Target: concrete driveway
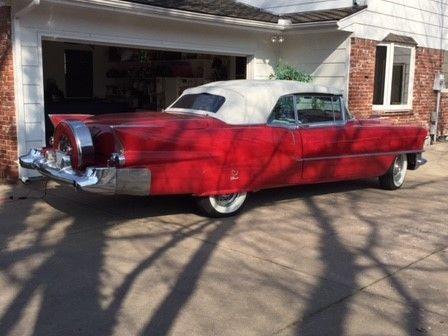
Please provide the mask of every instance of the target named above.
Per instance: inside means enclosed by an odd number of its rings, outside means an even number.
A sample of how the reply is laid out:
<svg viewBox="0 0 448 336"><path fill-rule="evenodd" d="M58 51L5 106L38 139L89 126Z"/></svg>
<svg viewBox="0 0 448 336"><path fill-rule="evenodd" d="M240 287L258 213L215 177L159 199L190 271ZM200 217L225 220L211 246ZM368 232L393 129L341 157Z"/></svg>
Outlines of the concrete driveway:
<svg viewBox="0 0 448 336"><path fill-rule="evenodd" d="M222 220L212 220L196 215L188 198L155 198L107 197L75 192L70 188L51 183L45 196L41 181L25 186L0 186L0 335L211 335L448 335L448 144L438 144L425 153L430 163L415 172L409 172L405 188L394 192L378 189L376 181L362 181L290 188L260 192L252 196L244 213L238 217Z"/></svg>

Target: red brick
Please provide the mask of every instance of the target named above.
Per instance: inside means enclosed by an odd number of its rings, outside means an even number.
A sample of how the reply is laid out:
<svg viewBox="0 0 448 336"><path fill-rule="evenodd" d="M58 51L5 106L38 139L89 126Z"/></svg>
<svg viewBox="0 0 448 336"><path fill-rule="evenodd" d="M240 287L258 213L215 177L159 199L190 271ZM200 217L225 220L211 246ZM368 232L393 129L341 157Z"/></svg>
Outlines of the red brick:
<svg viewBox="0 0 448 336"><path fill-rule="evenodd" d="M442 55L440 50L416 47L416 63L414 81L413 104L411 112L401 113L382 113L374 112L372 108L374 85L375 57L378 41L355 38L351 38L351 49L349 83L349 95L348 97L349 107L352 113L359 118L367 118L378 117L389 120L394 123L401 124L414 124L423 126L429 128L431 112L435 111L437 94L433 89L433 84L436 73L442 69ZM442 103L441 121L439 130L443 132L448 132L448 94L443 96Z"/></svg>
<svg viewBox="0 0 448 336"><path fill-rule="evenodd" d="M17 143L14 97L14 86L12 52L11 29L11 12L9 6L4 6L0 8L0 56L1 60L0 65L0 156L0 179L16 180L18 177L17 154Z"/></svg>

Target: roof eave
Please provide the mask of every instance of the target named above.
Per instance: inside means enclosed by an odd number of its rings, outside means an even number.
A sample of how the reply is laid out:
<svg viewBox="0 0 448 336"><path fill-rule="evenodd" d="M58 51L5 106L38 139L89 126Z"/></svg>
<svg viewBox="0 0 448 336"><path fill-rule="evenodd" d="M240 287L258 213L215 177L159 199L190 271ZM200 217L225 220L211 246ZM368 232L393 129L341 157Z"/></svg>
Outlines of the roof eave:
<svg viewBox="0 0 448 336"><path fill-rule="evenodd" d="M362 9L346 17L345 17L338 21L337 26L338 24L338 29L344 31L351 31L351 30L347 28L350 27L354 17L359 15L368 11L368 6L363 6Z"/></svg>
<svg viewBox="0 0 448 336"><path fill-rule="evenodd" d="M49 3L67 5L91 9L105 10L115 12L123 13L140 16L163 18L169 18L174 20L218 25L231 26L236 26L251 29L270 31L279 30L280 26L276 23L258 21L207 14L167 8L143 4L133 3L116 0L41 0Z"/></svg>
<svg viewBox="0 0 448 336"><path fill-rule="evenodd" d="M290 32L306 32L316 30L337 30L338 28L338 21L336 20L332 20L330 21L323 21L304 23L298 23L292 24L288 26L284 29L283 30Z"/></svg>
<svg viewBox="0 0 448 336"><path fill-rule="evenodd" d="M337 28L338 21L325 21L305 23L299 23L286 25L275 23L221 16L160 7L150 5L126 2L118 0L41 0L50 3L68 5L91 9L105 10L141 16L164 18L168 18L179 21L199 23L230 27L237 27L247 29L272 32L283 31L291 31L324 29Z"/></svg>

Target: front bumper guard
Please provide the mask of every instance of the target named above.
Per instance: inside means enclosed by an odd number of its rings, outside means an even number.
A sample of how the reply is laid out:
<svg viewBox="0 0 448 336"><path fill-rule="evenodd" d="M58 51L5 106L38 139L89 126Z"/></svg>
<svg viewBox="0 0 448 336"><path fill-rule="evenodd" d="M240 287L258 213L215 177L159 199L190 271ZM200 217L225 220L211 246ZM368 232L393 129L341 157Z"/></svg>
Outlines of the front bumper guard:
<svg viewBox="0 0 448 336"><path fill-rule="evenodd" d="M422 153L417 153L414 155L408 156L408 169L411 170L415 170L427 163L427 161L426 159L422 157Z"/></svg>
<svg viewBox="0 0 448 336"><path fill-rule="evenodd" d="M83 190L96 193L109 195L114 194L120 194L144 196L149 195L151 179L151 174L148 168L125 168L105 167L89 167L83 172L77 172L72 169L71 165L65 165L64 158L57 160L46 157L40 150L32 149L27 154L20 157L19 162L23 168L35 170L47 178L63 183L72 185L77 189Z"/></svg>

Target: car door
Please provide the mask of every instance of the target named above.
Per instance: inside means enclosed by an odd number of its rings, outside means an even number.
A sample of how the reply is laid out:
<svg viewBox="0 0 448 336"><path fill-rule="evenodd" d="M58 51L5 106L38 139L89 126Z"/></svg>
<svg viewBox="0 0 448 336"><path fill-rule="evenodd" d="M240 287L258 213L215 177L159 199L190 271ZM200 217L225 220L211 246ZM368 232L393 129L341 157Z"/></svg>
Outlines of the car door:
<svg viewBox="0 0 448 336"><path fill-rule="evenodd" d="M298 94L294 96L295 98L295 106L299 127L296 131L300 137L302 146L301 151L298 151L298 162L302 162L302 180L312 182L327 181L345 178L345 173L344 168L340 163L341 158L345 155L347 151L345 130L346 124L340 97L339 96L316 94Z"/></svg>
<svg viewBox="0 0 448 336"><path fill-rule="evenodd" d="M346 117L346 123L344 129L344 151L342 156L339 161L345 179L376 177L383 174L389 167L395 156L390 146L391 132L390 126L383 125L378 121L373 120L367 121L360 121L351 117L347 109L343 106ZM400 138L396 137L398 142L402 142Z"/></svg>
<svg viewBox="0 0 448 336"><path fill-rule="evenodd" d="M297 160L301 150L301 140L300 135L297 131L297 116L294 105L295 99L293 94L280 97L272 111L268 121L268 126L271 131L270 138L274 147L273 152L273 159L266 168L267 172L270 176L269 181L266 185L272 186L292 185L300 183L301 177L302 162Z"/></svg>

